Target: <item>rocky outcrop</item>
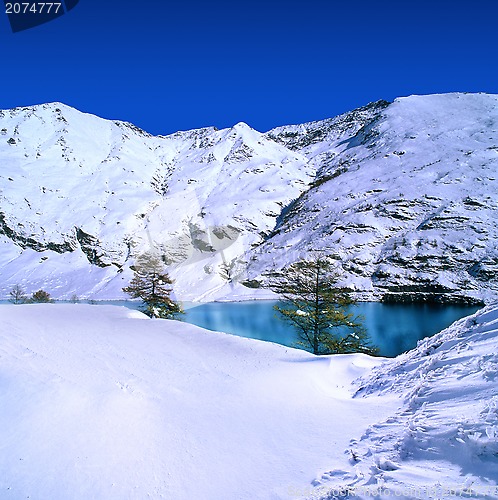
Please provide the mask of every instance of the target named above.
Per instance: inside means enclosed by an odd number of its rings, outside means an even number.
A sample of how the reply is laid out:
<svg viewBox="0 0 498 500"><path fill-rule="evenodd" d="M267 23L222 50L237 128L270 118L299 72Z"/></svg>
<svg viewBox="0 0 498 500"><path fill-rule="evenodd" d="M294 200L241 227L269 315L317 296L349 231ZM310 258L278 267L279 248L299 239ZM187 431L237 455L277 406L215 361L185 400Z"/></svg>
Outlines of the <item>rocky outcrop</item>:
<svg viewBox="0 0 498 500"><path fill-rule="evenodd" d="M67 239L61 242L45 241L41 238L37 239L34 235L25 235L22 229L22 223L18 223L19 230L16 230L9 226L4 213L0 212L0 234L4 235L14 243L22 248L29 248L39 252L43 252L47 250L62 254L68 252L73 252L76 248L75 239L73 235L66 236Z"/></svg>

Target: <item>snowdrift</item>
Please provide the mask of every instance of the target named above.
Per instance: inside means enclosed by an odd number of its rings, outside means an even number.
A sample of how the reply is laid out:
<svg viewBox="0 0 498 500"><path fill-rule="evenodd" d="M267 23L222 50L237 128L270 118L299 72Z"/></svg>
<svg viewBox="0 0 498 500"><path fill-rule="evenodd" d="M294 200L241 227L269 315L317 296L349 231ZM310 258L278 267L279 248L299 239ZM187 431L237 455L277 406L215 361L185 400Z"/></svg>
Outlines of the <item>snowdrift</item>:
<svg viewBox="0 0 498 500"><path fill-rule="evenodd" d="M498 498L498 381L498 306L495 304L459 321L440 333L419 343L417 348L374 369L372 373L354 382L357 387L356 398L367 400L371 398L377 399L398 394L402 402L401 407L387 418L370 425L359 439L353 439L346 451L350 466L345 469L328 471L314 484L320 484L311 497L326 499L339 498L341 493L347 492L348 498L445 498Z"/></svg>

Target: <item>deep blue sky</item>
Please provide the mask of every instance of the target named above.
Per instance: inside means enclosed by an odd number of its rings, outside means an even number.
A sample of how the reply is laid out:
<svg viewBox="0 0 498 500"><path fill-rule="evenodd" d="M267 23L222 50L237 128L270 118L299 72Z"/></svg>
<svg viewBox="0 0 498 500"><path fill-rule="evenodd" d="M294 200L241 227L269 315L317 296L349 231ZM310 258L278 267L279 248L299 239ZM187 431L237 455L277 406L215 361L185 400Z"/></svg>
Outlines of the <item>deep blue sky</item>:
<svg viewBox="0 0 498 500"><path fill-rule="evenodd" d="M391 100L398 96L457 91L498 93L498 0L452 1L442 0L420 1L399 0L393 1L278 0L254 1L81 0L73 10L56 20L24 32L11 33L6 14L0 15L1 78L0 105L2 109L51 101L59 101L102 117L129 121L156 135L211 125L221 128L243 121L262 132L279 125L328 118L378 99Z"/></svg>

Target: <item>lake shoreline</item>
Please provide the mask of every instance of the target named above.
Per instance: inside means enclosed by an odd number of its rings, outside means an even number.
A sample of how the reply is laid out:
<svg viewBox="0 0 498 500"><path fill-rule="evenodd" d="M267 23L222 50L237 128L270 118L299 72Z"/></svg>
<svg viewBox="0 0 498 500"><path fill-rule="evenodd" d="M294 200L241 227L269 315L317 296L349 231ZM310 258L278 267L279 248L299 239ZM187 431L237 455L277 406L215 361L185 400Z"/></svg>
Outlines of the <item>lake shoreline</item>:
<svg viewBox="0 0 498 500"><path fill-rule="evenodd" d="M351 306L351 311L364 317L364 324L373 345L378 346L380 356L391 358L415 348L420 340L438 333L460 319L474 313L482 307L477 305L424 302L394 302L388 303L368 301L360 301ZM295 344L299 340L294 329L278 316L273 307L281 301L274 299L259 299L248 300L200 302L186 301L180 302L185 312L174 319L210 330L237 336L275 343L295 348L303 348ZM68 305L87 305L121 307L140 311L143 303L139 300L90 300L82 299L77 301L73 300L56 300L53 304ZM1 304L10 304L7 300Z"/></svg>

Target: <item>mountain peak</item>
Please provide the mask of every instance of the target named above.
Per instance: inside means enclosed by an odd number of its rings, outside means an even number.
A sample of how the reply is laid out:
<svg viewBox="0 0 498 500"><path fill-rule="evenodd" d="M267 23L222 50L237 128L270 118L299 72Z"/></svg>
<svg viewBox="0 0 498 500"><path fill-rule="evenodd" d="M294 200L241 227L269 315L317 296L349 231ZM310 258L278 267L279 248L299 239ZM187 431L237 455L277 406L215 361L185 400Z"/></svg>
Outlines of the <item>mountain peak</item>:
<svg viewBox="0 0 498 500"><path fill-rule="evenodd" d="M241 121L241 122L236 123L232 128L232 129L239 130L255 130L252 128L244 122Z"/></svg>
<svg viewBox="0 0 498 500"><path fill-rule="evenodd" d="M243 122L239 122L233 126L229 129L229 131L243 137L250 136L257 137L259 138L262 134L251 127L247 124Z"/></svg>

